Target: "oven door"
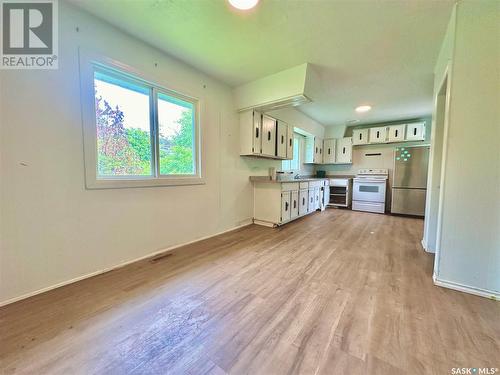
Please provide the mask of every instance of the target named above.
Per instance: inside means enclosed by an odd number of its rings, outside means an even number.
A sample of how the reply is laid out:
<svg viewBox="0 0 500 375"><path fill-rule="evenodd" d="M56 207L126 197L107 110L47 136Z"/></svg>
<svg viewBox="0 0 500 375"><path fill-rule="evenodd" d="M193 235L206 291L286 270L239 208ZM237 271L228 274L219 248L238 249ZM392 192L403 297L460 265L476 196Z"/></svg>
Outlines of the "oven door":
<svg viewBox="0 0 500 375"><path fill-rule="evenodd" d="M356 181L355 179L353 186L353 200L359 201L376 202L385 202L386 188L386 181Z"/></svg>

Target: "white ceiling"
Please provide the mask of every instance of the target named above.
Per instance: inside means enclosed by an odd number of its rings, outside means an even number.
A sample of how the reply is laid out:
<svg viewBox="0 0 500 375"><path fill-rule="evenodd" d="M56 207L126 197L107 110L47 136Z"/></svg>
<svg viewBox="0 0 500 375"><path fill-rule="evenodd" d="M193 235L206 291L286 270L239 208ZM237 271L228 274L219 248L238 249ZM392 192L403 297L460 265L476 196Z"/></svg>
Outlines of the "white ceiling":
<svg viewBox="0 0 500 375"><path fill-rule="evenodd" d="M229 84L233 87L308 61L314 65L322 79L323 89L316 97L314 102L300 107L301 111L325 125L344 125L348 120L359 119L362 123L412 118L430 114L432 109L433 69L451 12L454 0L349 0L345 1L289 0L261 0L257 7L249 12L234 11L225 0L71 0L80 7L156 47ZM355 114L354 108L361 104L371 104L374 110L362 115Z"/></svg>

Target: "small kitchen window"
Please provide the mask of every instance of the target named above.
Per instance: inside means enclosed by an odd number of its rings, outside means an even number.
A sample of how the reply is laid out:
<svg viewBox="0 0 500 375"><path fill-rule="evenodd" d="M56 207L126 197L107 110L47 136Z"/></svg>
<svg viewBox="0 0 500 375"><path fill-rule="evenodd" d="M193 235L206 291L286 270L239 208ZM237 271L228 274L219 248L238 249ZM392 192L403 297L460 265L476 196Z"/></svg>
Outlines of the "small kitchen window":
<svg viewBox="0 0 500 375"><path fill-rule="evenodd" d="M87 188L113 188L182 185L198 184L203 183L200 167L199 102L195 99L175 92L116 67L89 61L81 73L82 89L82 108L84 116L84 135L86 182Z"/></svg>

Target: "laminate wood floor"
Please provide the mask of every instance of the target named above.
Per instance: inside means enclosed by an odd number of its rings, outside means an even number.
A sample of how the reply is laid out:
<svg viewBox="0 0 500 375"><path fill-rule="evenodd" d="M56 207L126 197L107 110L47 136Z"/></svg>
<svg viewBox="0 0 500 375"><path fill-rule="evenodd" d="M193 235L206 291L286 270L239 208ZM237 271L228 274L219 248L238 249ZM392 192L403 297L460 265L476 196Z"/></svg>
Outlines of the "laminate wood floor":
<svg viewBox="0 0 500 375"><path fill-rule="evenodd" d="M138 262L123 268L18 302L0 309L0 373L9 374L369 374L450 374L453 367L500 367L500 303L434 286L431 279L433 258L420 248L423 220L331 209L323 213L316 213L278 229L271 229L254 225L181 248L162 258Z"/></svg>

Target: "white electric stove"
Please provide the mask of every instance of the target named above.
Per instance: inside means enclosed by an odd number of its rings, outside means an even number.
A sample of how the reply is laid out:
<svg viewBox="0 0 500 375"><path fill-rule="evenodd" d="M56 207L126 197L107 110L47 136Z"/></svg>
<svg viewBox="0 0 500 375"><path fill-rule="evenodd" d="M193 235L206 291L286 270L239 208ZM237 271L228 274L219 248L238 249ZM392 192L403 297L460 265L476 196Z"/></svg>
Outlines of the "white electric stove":
<svg viewBox="0 0 500 375"><path fill-rule="evenodd" d="M384 213L385 211L386 188L388 177L388 169L360 169L353 181L353 195L352 210L380 213Z"/></svg>

